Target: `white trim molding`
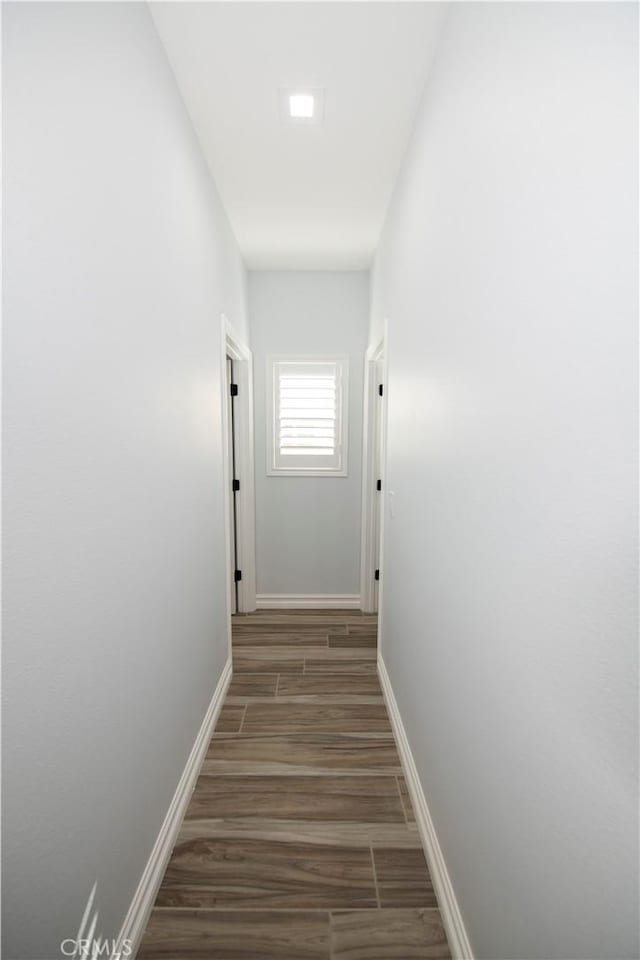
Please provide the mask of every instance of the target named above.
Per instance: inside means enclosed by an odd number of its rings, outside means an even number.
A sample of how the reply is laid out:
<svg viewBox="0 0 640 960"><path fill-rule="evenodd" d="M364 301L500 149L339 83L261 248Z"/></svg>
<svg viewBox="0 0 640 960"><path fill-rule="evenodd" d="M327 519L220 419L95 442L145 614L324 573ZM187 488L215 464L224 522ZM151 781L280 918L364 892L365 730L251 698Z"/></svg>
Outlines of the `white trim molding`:
<svg viewBox="0 0 640 960"><path fill-rule="evenodd" d="M114 957L135 957L157 895L165 870L173 849L210 741L232 677L232 661L228 659L223 670L167 812L120 931L113 953ZM131 949L128 953L124 947L125 940L130 942Z"/></svg>
<svg viewBox="0 0 640 960"><path fill-rule="evenodd" d="M360 594L320 594L312 595L296 594L292 595L276 594L259 594L256 598L257 609L360 609Z"/></svg>
<svg viewBox="0 0 640 960"><path fill-rule="evenodd" d="M415 814L419 833L425 854L453 960L473 960L473 954L460 909L428 806L390 681L383 659L378 656L378 672L385 702L387 707Z"/></svg>

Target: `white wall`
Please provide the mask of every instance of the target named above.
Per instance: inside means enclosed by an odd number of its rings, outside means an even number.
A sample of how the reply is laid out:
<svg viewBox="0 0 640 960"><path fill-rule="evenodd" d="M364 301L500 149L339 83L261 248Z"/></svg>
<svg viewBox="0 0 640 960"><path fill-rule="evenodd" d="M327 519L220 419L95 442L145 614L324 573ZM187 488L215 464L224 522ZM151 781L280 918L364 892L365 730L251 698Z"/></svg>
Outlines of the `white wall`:
<svg viewBox="0 0 640 960"><path fill-rule="evenodd" d="M219 351L221 310L246 331L244 269L145 4L4 4L5 275L4 280L5 441L4 566L4 952L10 958L57 958L61 939L75 936L94 880L103 936L116 936L227 657L220 414Z"/></svg>
<svg viewBox="0 0 640 960"><path fill-rule="evenodd" d="M249 277L249 304L252 348L254 352L256 475L257 594L359 594L362 409L363 374L368 322L368 272L250 272ZM275 354L349 354L349 440L347 477L275 477L266 475L266 355Z"/></svg>
<svg viewBox="0 0 640 960"><path fill-rule="evenodd" d="M637 199L637 6L628 4L460 4L452 4L387 222L373 278L372 343L385 316L389 318L388 490L395 491L396 517L386 514L383 574L383 654L470 936L479 958L629 958L638 956L637 726L636 531L638 232Z"/></svg>

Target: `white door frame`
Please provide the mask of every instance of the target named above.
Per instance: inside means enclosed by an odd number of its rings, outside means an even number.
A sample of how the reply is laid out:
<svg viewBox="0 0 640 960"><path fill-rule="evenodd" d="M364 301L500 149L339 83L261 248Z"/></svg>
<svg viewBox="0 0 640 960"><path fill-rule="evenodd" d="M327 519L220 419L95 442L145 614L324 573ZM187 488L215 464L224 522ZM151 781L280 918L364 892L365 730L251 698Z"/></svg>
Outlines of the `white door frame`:
<svg viewBox="0 0 640 960"><path fill-rule="evenodd" d="M242 578L238 585L238 613L248 613L256 610L255 504L254 434L253 413L253 360L251 351L248 346L239 336L225 315L221 315L221 376L222 392L223 468L227 580L226 584L228 621L230 631L232 575L230 559L232 555L232 521L229 492L233 474L229 460L229 432L227 412L227 355L234 360L234 375L238 388L234 411L236 429L235 448L237 474L240 480L240 489L237 494L237 564L242 573Z"/></svg>
<svg viewBox="0 0 640 960"><path fill-rule="evenodd" d="M368 348L365 355L363 419L362 494L361 587L361 609L365 612L374 612L376 608L375 573L376 565L376 542L382 543L382 519L384 515L386 451L387 367L387 325L385 320L383 339ZM376 462L376 405L382 403L382 419L381 442L382 477L377 477ZM384 392L381 400L378 393L378 383L376 375L376 365L382 358L384 371ZM381 522L378 530L378 503L376 499L382 497L380 513ZM378 493L375 482L382 478L382 492ZM377 595L379 606L380 588Z"/></svg>

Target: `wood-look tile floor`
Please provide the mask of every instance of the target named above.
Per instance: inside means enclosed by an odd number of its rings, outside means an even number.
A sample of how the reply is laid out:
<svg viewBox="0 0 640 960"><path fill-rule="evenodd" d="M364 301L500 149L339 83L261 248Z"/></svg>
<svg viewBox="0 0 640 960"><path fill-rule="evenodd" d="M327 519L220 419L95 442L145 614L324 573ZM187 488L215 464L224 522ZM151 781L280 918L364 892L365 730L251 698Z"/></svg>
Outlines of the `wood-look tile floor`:
<svg viewBox="0 0 640 960"><path fill-rule="evenodd" d="M203 958L211 960L443 960L450 956L377 676L375 617L349 611L263 611L233 618L233 678L137 957L141 960Z"/></svg>

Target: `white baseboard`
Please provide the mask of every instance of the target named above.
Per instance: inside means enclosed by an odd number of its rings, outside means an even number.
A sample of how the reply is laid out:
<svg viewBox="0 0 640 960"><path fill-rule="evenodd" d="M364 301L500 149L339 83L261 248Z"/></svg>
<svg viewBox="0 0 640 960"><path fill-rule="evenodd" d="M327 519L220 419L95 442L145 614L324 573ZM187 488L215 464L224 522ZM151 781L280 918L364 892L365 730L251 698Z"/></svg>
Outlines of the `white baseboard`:
<svg viewBox="0 0 640 960"><path fill-rule="evenodd" d="M360 609L360 594L325 594L309 595L297 594L293 595L275 594L258 594L256 598L257 609Z"/></svg>
<svg viewBox="0 0 640 960"><path fill-rule="evenodd" d="M402 721L387 671L383 659L379 655L378 662L378 671L384 697L390 717L415 814L419 833L423 845L442 919L453 960L473 960L473 953L435 829Z"/></svg>
<svg viewBox="0 0 640 960"><path fill-rule="evenodd" d="M174 846L218 717L232 676L232 661L228 659L215 690L157 838L122 926L113 955L115 957L135 957L168 862ZM124 949L124 941L131 942L131 951Z"/></svg>

